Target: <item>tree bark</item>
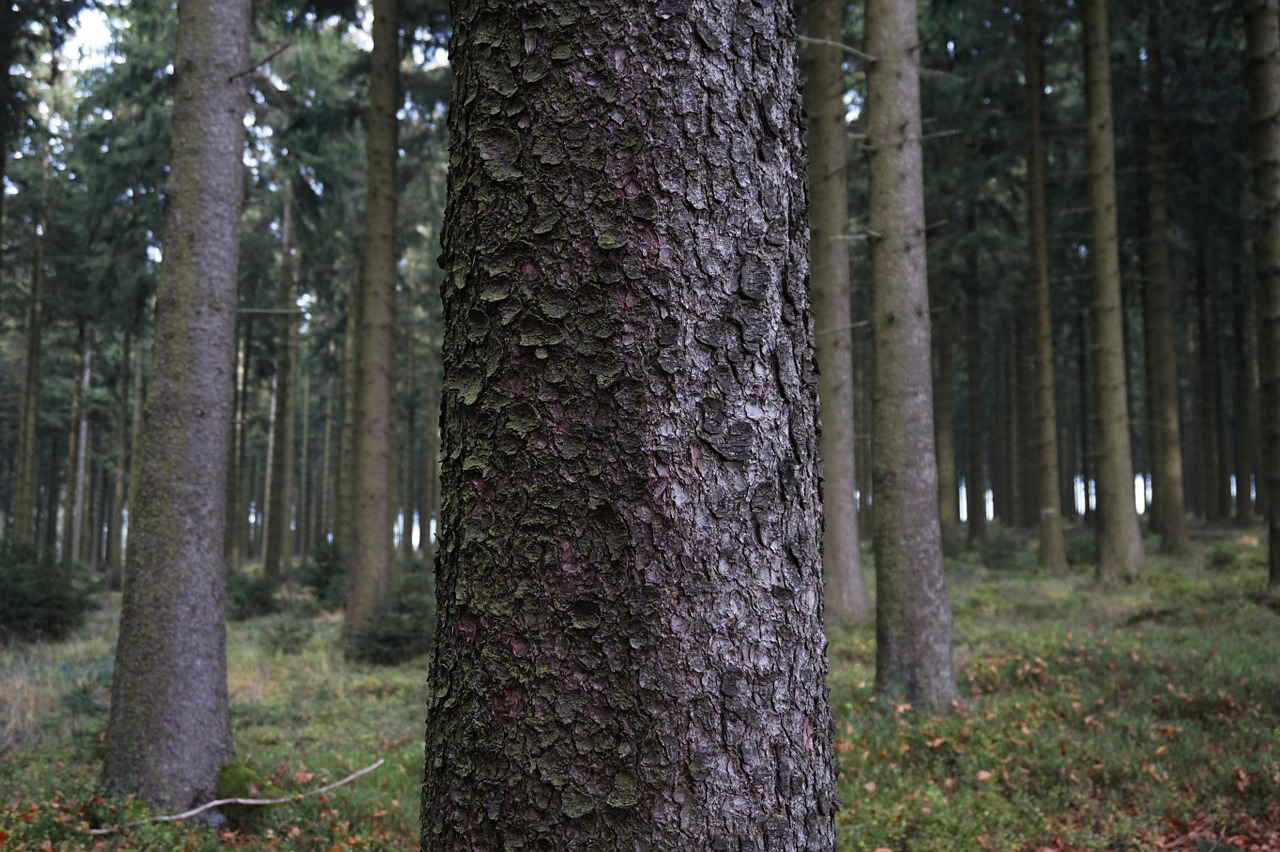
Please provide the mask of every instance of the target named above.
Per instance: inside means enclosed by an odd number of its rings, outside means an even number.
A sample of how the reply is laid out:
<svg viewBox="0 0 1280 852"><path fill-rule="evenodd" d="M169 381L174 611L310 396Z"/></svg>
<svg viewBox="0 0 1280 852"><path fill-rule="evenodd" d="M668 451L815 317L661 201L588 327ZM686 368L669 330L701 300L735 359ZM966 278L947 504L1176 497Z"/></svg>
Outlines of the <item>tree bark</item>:
<svg viewBox="0 0 1280 852"><path fill-rule="evenodd" d="M391 583L392 553L392 481L394 460L393 419L396 264L398 259L396 245L399 78L399 0L373 0L373 33L367 139L367 206L360 302L357 413L354 447L353 518L344 630L348 635L365 627Z"/></svg>
<svg viewBox="0 0 1280 852"><path fill-rule="evenodd" d="M1038 563L1041 569L1051 574L1067 571L1062 519L1053 343L1052 292L1046 193L1047 152L1043 137L1042 120L1045 80L1044 38L1040 12L1040 0L1023 0L1025 99L1027 115L1027 192L1029 245L1033 275L1035 394L1036 463L1038 471L1039 535Z"/></svg>
<svg viewBox="0 0 1280 852"><path fill-rule="evenodd" d="M929 312L925 246L917 24L915 0L868 0L866 18L868 52L877 58L868 71L868 121L872 294L872 334L875 347L873 449L873 477L876 506L874 543L877 587L876 692L923 706L945 706L958 696L952 662L950 609L944 586L933 431Z"/></svg>
<svg viewBox="0 0 1280 852"><path fill-rule="evenodd" d="M1146 570L1146 559L1134 499L1134 480L1127 394L1116 207L1114 138L1112 118L1107 0L1083 0L1085 44L1086 106L1088 117L1088 189L1090 216L1089 266L1092 279L1091 325L1093 349L1092 379L1098 446L1096 461L1098 579L1102 584L1132 579Z"/></svg>
<svg viewBox="0 0 1280 852"><path fill-rule="evenodd" d="M1260 383L1260 419L1262 426L1262 475L1266 482L1270 586L1280 585L1280 22L1280 4L1275 0L1245 0L1244 11L1246 38L1246 74L1249 91L1251 144L1256 225L1254 240L1255 267L1257 276L1258 356Z"/></svg>
<svg viewBox="0 0 1280 852"><path fill-rule="evenodd" d="M846 111L843 54L836 45L842 42L846 3L842 0L807 0L803 29L813 41L804 49L805 101L808 118L808 184L810 204L810 288L813 304L821 413L820 453L823 466L823 556L825 616L829 624L866 620L872 613L861 570L856 491L851 287L849 269Z"/></svg>
<svg viewBox="0 0 1280 852"><path fill-rule="evenodd" d="M140 449L143 460L131 531L103 781L112 795L136 794L159 809L179 810L214 798L218 767L232 756L225 648L224 532L234 353L239 226L243 192L243 148L250 13L249 0L180 0L169 179L163 237L166 249L156 307L153 387Z"/></svg>
<svg viewBox="0 0 1280 852"><path fill-rule="evenodd" d="M1170 266L1168 172L1168 151L1164 114L1163 50L1160 32L1160 0L1149 0L1147 55L1148 86L1147 119L1148 208L1143 292L1144 321L1148 359L1148 395L1152 426L1152 494L1161 539L1160 550L1166 553L1187 553L1192 545L1187 531L1182 452L1182 428L1179 403L1173 315L1173 280Z"/></svg>
<svg viewBox="0 0 1280 852"><path fill-rule="evenodd" d="M553 849L832 849L835 794L823 647L816 391L808 310L803 148L793 12L789 3L710 4L548 1L531 20L505 0L455 0L453 11L450 203L445 226L444 520L437 575L440 624L428 708L422 842L424 850L530 847Z"/></svg>

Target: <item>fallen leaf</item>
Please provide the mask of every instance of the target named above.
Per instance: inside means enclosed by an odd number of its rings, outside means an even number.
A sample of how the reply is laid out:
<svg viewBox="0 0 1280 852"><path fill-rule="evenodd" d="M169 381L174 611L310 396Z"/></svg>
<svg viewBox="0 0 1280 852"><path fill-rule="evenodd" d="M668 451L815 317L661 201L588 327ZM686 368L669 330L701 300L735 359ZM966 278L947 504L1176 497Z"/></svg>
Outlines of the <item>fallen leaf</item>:
<svg viewBox="0 0 1280 852"><path fill-rule="evenodd" d="M869 794L873 794L875 792L877 785L873 782L868 782L863 785L863 789Z"/></svg>
<svg viewBox="0 0 1280 852"><path fill-rule="evenodd" d="M989 782L993 777L993 773L986 770L981 770L976 773L976 779L980 782Z"/></svg>

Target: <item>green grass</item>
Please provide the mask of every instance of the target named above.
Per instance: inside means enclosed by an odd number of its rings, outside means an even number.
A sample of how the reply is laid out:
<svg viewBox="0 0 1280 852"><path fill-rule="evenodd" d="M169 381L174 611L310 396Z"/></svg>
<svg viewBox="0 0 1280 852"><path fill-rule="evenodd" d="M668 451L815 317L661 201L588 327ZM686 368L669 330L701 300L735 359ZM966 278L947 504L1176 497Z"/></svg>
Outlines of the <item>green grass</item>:
<svg viewBox="0 0 1280 852"><path fill-rule="evenodd" d="M989 570L979 554L965 554L947 564L955 621L956 672L964 698L951 714L884 705L873 697L874 629L867 625L831 636L831 691L843 803L836 819L840 849L1151 849L1175 837L1194 850L1230 838L1237 848L1280 848L1280 596L1267 590L1261 549L1250 539L1221 533L1184 561L1154 556L1149 574L1139 582L1107 590L1095 588L1087 563L1063 577L1038 577L1029 553ZM322 614L302 624L274 614L229 626L229 680L236 747L263 797L306 792L386 757L382 768L328 794L261 809L249 832L214 831L173 824L140 826L102 842L104 849L404 849L416 845L425 661L389 668L353 665L339 653L337 617ZM83 829L147 817L141 804L108 802L95 796L108 698L117 596L68 642L0 648L0 849L93 848Z"/></svg>

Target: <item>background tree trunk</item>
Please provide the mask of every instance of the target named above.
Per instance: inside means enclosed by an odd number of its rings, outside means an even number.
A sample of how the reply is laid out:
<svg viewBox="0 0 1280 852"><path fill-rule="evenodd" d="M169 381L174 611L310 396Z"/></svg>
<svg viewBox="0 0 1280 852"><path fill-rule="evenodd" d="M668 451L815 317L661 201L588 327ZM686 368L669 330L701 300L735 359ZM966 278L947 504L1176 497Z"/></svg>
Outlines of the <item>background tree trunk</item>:
<svg viewBox="0 0 1280 852"><path fill-rule="evenodd" d="M986 530L986 481L984 443L985 421L985 406L983 366L983 342L981 328L980 286L977 280L976 255L971 254L967 264L970 288L966 294L966 354L968 426L968 448L966 478L966 499L968 534L967 539L971 546L982 539Z"/></svg>
<svg viewBox="0 0 1280 852"><path fill-rule="evenodd" d="M454 2L451 200L445 226L445 508L437 577L441 627L430 675L422 838L424 850L497 848L518 843L550 849L832 849L835 798L822 631L816 389L807 306L803 144L792 4L701 5L696 15L679 3L546 1L535 33L506 0Z"/></svg>
<svg viewBox="0 0 1280 852"><path fill-rule="evenodd" d="M373 0L373 33L367 139L367 205L360 301L357 421L354 437L353 519L344 629L348 634L365 626L391 583L393 489L389 487L394 474L393 414L395 321L397 184L399 81L399 0Z"/></svg>
<svg viewBox="0 0 1280 852"><path fill-rule="evenodd" d="M1106 0L1083 0L1088 144L1090 235L1088 258L1092 283L1091 325L1093 358L1092 369L1094 414L1098 425L1096 461L1098 580L1105 583L1134 577L1146 570L1146 559L1134 501L1134 479L1128 409L1116 210L1114 134L1112 128L1110 56Z"/></svg>
<svg viewBox="0 0 1280 852"><path fill-rule="evenodd" d="M805 100L808 117L808 181L810 204L810 286L813 304L821 413L820 452L824 471L823 504L824 509L823 564L825 583L825 616L829 623L866 620L872 613L861 570L856 493L851 284L849 271L848 206L843 56L837 45L842 43L845 0L807 0L804 23L807 36L814 41L805 46Z"/></svg>
<svg viewBox="0 0 1280 852"><path fill-rule="evenodd" d="M873 450L873 473L876 508L874 541L877 587L876 692L925 706L945 706L958 695L952 665L950 608L944 587L933 433L929 314L924 236L925 231L916 7L914 0L867 0L867 51L877 58L868 71L868 138L870 154L870 211L872 280L872 331L875 348Z"/></svg>
<svg viewBox="0 0 1280 852"><path fill-rule="evenodd" d="M35 246L26 323L26 339L21 398L14 519L14 533L19 544L31 544L35 543L38 488L39 433L38 429L41 377L40 366L44 320L44 240L45 222L37 225L34 237Z"/></svg>
<svg viewBox="0 0 1280 852"><path fill-rule="evenodd" d="M165 256L156 306L154 376L141 449L144 461L133 515L107 741L104 786L111 795L136 794L159 809L181 809L213 798L219 766L232 756L226 669L223 528L226 518L225 482L230 433L239 228L244 183L242 161L250 15L249 0L180 0L171 153L164 234Z"/></svg>
<svg viewBox="0 0 1280 852"><path fill-rule="evenodd" d="M132 384L130 378L133 338L132 329L127 329L123 340L116 391L119 395L115 429L114 462L106 550L107 584L111 590L120 590L123 576L123 530L125 502L129 420Z"/></svg>
<svg viewBox="0 0 1280 852"><path fill-rule="evenodd" d="M933 343L935 351L934 394L935 449L937 454L940 534L944 552L953 552L962 546L959 511L959 487L956 456L954 385L955 381L953 320L954 290L951 270L944 266L935 277L935 291L931 294Z"/></svg>
<svg viewBox="0 0 1280 852"><path fill-rule="evenodd" d="M1256 225L1254 247L1257 281L1258 349L1262 435L1262 472L1267 482L1267 520L1269 547L1269 580L1272 587L1280 585L1280 22L1280 4L1275 0L1246 0L1244 7L1246 39L1246 72L1249 94Z"/></svg>
<svg viewBox="0 0 1280 852"><path fill-rule="evenodd" d="M1039 538L1038 562L1041 569L1053 573L1065 572L1067 568L1063 531L1058 448L1053 344L1052 291L1046 193L1047 152L1043 137L1042 120L1045 81L1043 39L1039 0L1023 0L1023 25L1027 152L1027 189L1028 223L1034 299L1033 313L1034 331L1036 462L1038 470Z"/></svg>
<svg viewBox="0 0 1280 852"><path fill-rule="evenodd" d="M263 574L271 581L278 582L292 557L292 533L293 475L295 446L294 435L296 427L295 348L294 332L296 319L295 263L292 227L291 203L286 193L282 203L280 280L276 308L281 312L276 321L276 368L271 425L269 487L267 497L267 532L264 543Z"/></svg>

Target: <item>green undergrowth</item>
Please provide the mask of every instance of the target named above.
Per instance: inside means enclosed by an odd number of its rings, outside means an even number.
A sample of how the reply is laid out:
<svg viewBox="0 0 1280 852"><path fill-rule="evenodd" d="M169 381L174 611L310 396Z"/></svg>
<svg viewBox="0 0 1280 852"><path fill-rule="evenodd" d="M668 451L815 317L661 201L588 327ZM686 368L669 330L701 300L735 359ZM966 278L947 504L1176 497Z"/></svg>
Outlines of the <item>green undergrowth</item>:
<svg viewBox="0 0 1280 852"><path fill-rule="evenodd" d="M1222 532L1201 540L1194 555L1179 560L1154 555L1148 576L1131 584L1100 590L1086 561L1059 578L1039 575L1032 550L1011 548L1010 539L948 560L948 586L954 610L956 671L963 698L950 713L886 705L874 697L874 628L839 630L831 638L831 691L842 799L836 823L840 850L1113 849L1194 848L1276 848L1242 840L1270 826L1280 839L1280 654L1280 596L1266 589L1262 548L1251 538ZM68 641L0 648L0 850L18 849L402 849L416 846L426 661L384 667L352 663L340 649L340 616L318 610L277 612L229 625L229 683L237 758L235 788L263 798L304 794L385 758L381 768L325 794L234 815L234 827L212 830L181 824L146 824L106 837L89 836L88 828L114 826L151 816L139 802L108 802L96 796L108 702L118 596L111 596Z"/></svg>
<svg viewBox="0 0 1280 852"><path fill-rule="evenodd" d="M856 628L832 636L832 697L843 803L836 822L841 849L1147 849L1194 832L1209 845L1176 848L1272 848L1280 827L1280 596L1267 589L1263 553L1252 538L1220 536L1183 559L1153 556L1149 573L1138 582L1106 589L1094 585L1092 565L1082 564L1063 577L1038 576L1032 558L998 572L987 568L972 553L949 566L949 589L954 611L956 671L962 698L949 713L928 712L904 705L886 706L874 696L874 629Z"/></svg>
<svg viewBox="0 0 1280 852"><path fill-rule="evenodd" d="M286 612L230 623L228 645L229 686L237 771L251 780L251 797L270 798L303 795L385 758L381 767L323 795L307 795L288 803L237 812L232 826L214 830L176 823L137 825L110 836L91 836L86 831L148 818L151 814L141 803L104 800L97 795L109 696L114 633L120 604L118 594L69 642L49 645L14 645L0 653L0 849L71 849L212 850L226 848L267 849L403 849L416 845L422 758L422 724L426 661L421 659L394 667L355 664L346 659L339 643L340 617L323 612L304 619ZM299 633L305 637L281 650L282 638Z"/></svg>

